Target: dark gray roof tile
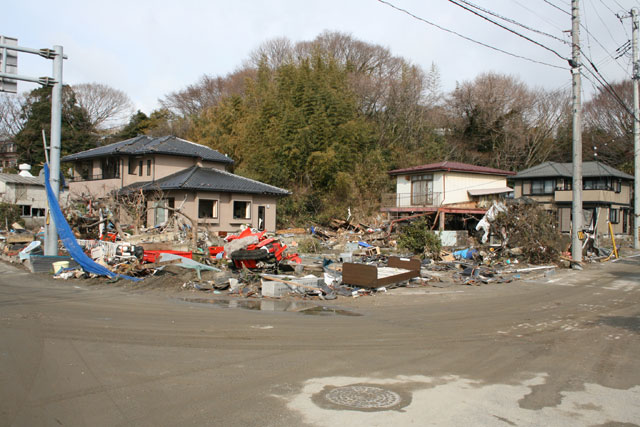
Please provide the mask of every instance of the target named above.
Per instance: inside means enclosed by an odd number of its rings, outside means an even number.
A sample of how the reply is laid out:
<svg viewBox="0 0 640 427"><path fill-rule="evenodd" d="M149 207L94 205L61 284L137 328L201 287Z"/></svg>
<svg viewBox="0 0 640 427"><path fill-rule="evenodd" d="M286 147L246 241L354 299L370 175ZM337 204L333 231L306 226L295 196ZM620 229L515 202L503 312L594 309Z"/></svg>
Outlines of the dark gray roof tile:
<svg viewBox="0 0 640 427"><path fill-rule="evenodd" d="M291 194L289 191L257 181L227 172L214 169L193 166L191 167L160 179L142 184L138 183L132 185L124 188L121 191L133 190L141 187L145 190L149 191L156 190L164 191L171 190L190 190L220 192L260 194L283 196Z"/></svg>
<svg viewBox="0 0 640 427"><path fill-rule="evenodd" d="M573 176L573 163L545 162L519 172L512 178L517 179L548 178L559 177L565 177L569 178ZM583 177L612 177L633 180L634 177L601 162L583 162Z"/></svg>
<svg viewBox="0 0 640 427"><path fill-rule="evenodd" d="M66 162L101 157L120 155L136 155L161 154L200 158L206 161L211 161L228 164L234 163L232 159L208 147L173 136L153 137L144 135L137 137L62 157L61 161Z"/></svg>

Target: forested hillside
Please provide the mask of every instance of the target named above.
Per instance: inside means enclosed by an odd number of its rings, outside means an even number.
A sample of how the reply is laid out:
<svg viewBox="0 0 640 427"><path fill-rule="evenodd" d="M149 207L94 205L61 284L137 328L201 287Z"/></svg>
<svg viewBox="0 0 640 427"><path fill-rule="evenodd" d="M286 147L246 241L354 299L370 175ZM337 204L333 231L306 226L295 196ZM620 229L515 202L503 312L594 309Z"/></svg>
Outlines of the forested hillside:
<svg viewBox="0 0 640 427"><path fill-rule="evenodd" d="M386 172L391 169L444 160L453 160L511 170L523 169L547 160L571 161L571 131L569 85L558 82L559 89L553 91L529 86L517 77L493 72L479 74L474 80L458 82L454 90L443 93L436 59L426 71L380 46L369 44L342 33L325 32L312 41L293 43L286 39L278 39L263 43L235 72L225 76L203 75L200 80L166 95L160 100L161 108L147 115L139 111L131 116L128 124L116 132L99 126L110 118L92 113L100 109L85 107L92 85L69 87L86 94L77 105L70 94L70 107L88 109L87 114L68 115L68 121L81 116L80 130L95 136L89 139L76 134L74 140L104 144L143 133L155 135L173 134L204 144L230 156L236 161L234 172L291 190L294 195L283 201L279 211L280 219L288 223L322 222L334 216L345 217L348 207L357 216L364 217L377 214L382 193L394 191ZM628 113L605 92L601 92L585 105L584 160L597 158L623 170L630 171L632 120ZM12 108L13 116L20 116L20 126L11 123L16 140L23 146L41 147L35 127L34 99L24 96L18 115L15 103L2 102L2 108ZM616 90L631 105L631 81L614 84ZM23 158L36 163L40 154L37 150ZM130 106L126 95L120 95L122 106Z"/></svg>

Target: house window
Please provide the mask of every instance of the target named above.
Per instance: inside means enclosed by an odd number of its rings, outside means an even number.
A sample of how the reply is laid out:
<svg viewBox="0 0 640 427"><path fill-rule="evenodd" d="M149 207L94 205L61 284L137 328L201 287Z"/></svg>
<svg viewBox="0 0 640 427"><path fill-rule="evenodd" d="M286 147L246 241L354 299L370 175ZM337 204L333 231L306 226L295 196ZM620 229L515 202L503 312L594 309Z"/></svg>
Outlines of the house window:
<svg viewBox="0 0 640 427"><path fill-rule="evenodd" d="M114 158L101 158L102 179L108 179L119 178L119 160Z"/></svg>
<svg viewBox="0 0 640 427"><path fill-rule="evenodd" d="M233 219L250 219L251 217L250 212L251 214L251 202L247 201L233 201Z"/></svg>
<svg viewBox="0 0 640 427"><path fill-rule="evenodd" d="M584 179L583 184L583 190L605 190L614 191L614 184L611 177L599 177L597 178L588 178Z"/></svg>
<svg viewBox="0 0 640 427"><path fill-rule="evenodd" d="M610 208L609 213L609 221L613 224L618 224L619 222L619 209L616 209Z"/></svg>
<svg viewBox="0 0 640 427"><path fill-rule="evenodd" d="M433 174L428 174L426 175L417 175L411 176L411 205L416 206L431 204L433 200Z"/></svg>
<svg viewBox="0 0 640 427"><path fill-rule="evenodd" d="M136 163L134 158L130 157L129 159L128 166L128 174L131 175L135 175L136 171L135 170Z"/></svg>
<svg viewBox="0 0 640 427"><path fill-rule="evenodd" d="M218 218L218 201L216 200L203 199L199 199L198 210L198 218Z"/></svg>
<svg viewBox="0 0 640 427"><path fill-rule="evenodd" d="M21 217L31 217L31 205L18 205L20 209L21 212L20 213Z"/></svg>
<svg viewBox="0 0 640 427"><path fill-rule="evenodd" d="M621 191L622 184L621 180L617 180L616 183L615 187L615 191L616 193L620 193Z"/></svg>
<svg viewBox="0 0 640 427"><path fill-rule="evenodd" d="M45 209L43 208L32 208L31 211L31 215L34 217L44 217L45 215Z"/></svg>
<svg viewBox="0 0 640 427"><path fill-rule="evenodd" d="M539 180L531 180L530 195L540 195L553 194L555 186L555 179L543 179Z"/></svg>
<svg viewBox="0 0 640 427"><path fill-rule="evenodd" d="M148 159L150 160L147 160L147 176L151 176L151 170L152 160Z"/></svg>
<svg viewBox="0 0 640 427"><path fill-rule="evenodd" d="M570 191L572 188L572 179L570 178L561 178L556 180L556 190L559 191Z"/></svg>
<svg viewBox="0 0 640 427"><path fill-rule="evenodd" d="M143 162L141 159L138 164L138 175L141 176L143 175Z"/></svg>

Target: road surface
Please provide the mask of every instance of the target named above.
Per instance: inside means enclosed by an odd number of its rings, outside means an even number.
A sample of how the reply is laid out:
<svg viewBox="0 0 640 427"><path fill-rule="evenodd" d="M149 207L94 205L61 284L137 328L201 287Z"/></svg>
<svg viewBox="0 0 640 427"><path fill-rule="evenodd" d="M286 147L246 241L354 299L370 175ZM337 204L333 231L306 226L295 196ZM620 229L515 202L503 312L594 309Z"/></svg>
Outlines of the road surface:
<svg viewBox="0 0 640 427"><path fill-rule="evenodd" d="M194 292L171 293L87 285L83 280L58 281L42 275L31 275L9 264L0 263L0 424L22 426L183 425L266 426L472 425L477 426L627 426L640 424L640 257L589 266L582 272L566 270L535 280L471 287L398 289L383 295L333 301L327 308L301 312L268 311L283 304L271 301L245 308L206 301L213 295Z"/></svg>

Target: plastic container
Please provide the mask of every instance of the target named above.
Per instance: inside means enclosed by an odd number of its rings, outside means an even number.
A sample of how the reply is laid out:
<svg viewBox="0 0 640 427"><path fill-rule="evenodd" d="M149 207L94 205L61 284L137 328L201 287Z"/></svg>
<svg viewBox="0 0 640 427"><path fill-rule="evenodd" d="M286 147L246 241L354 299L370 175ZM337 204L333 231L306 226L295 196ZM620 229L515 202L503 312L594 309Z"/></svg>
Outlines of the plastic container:
<svg viewBox="0 0 640 427"><path fill-rule="evenodd" d="M65 269L69 267L69 261L60 261L52 263L54 274L57 274L61 271L59 270Z"/></svg>

